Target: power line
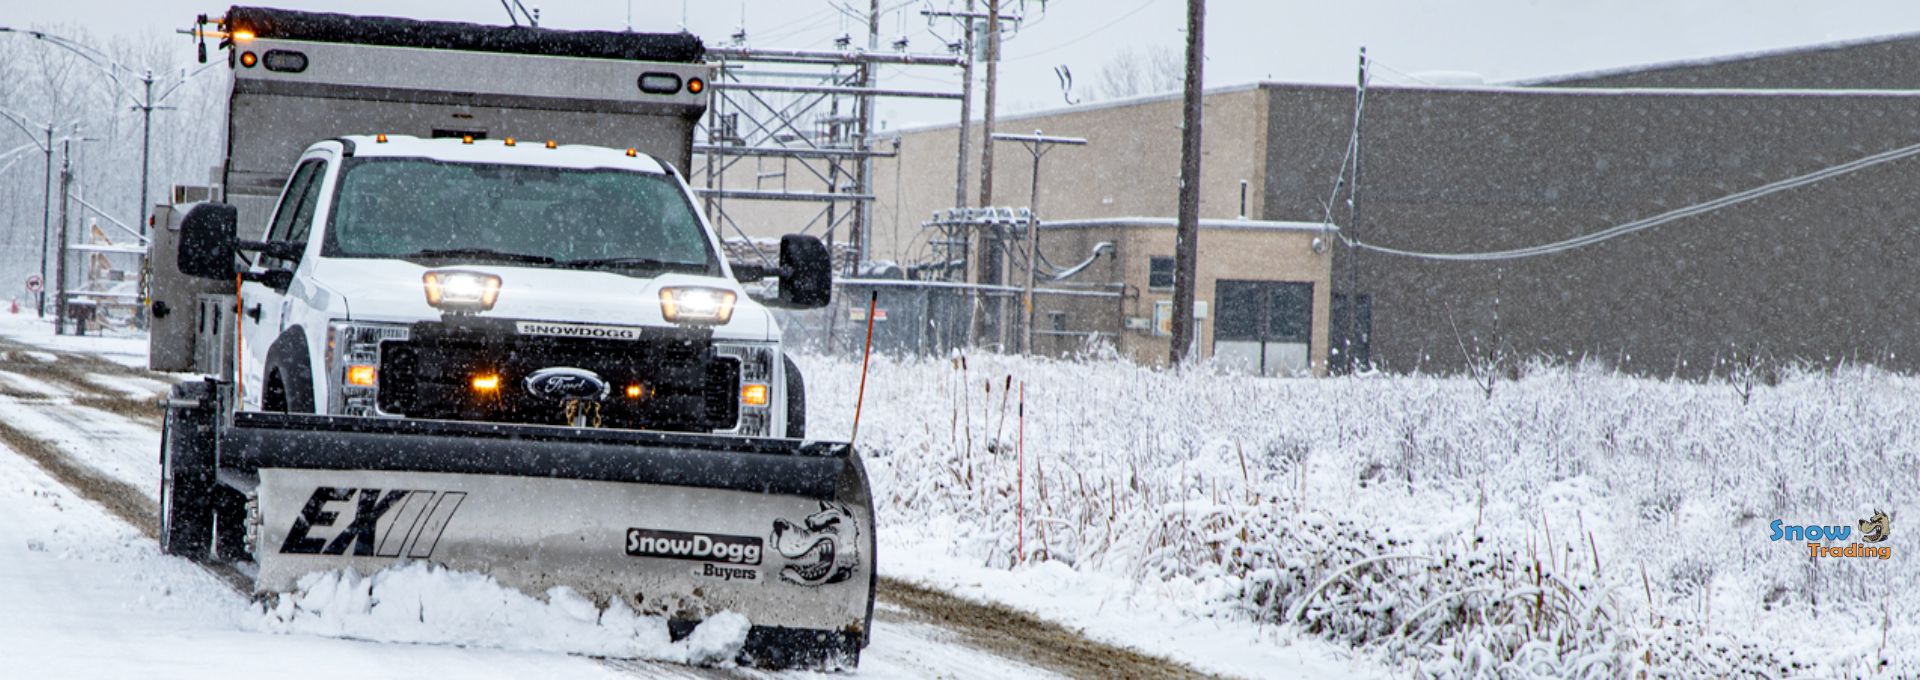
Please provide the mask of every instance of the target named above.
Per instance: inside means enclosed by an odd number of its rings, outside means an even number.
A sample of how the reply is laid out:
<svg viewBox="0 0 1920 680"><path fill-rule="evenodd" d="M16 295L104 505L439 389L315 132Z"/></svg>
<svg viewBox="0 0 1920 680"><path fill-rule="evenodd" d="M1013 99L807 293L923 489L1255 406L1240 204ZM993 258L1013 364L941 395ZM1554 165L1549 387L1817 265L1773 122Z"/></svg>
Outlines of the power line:
<svg viewBox="0 0 1920 680"><path fill-rule="evenodd" d="M1438 253L1404 250L1370 244L1355 239L1351 242L1357 247L1387 254L1431 260L1480 262L1510 260L1558 253L1602 242L1648 229L1681 219L1744 203L1778 192L1809 185L1885 163L1920 155L1920 143L1879 153L1742 191L1577 237L1531 247L1479 253Z"/></svg>
<svg viewBox="0 0 1920 680"><path fill-rule="evenodd" d="M1003 58L1002 61L1019 61L1051 53L1093 37L1137 14L1155 4L1159 0L1147 0L1141 4L1117 17L1113 20L1087 33L1059 44L1030 53Z"/></svg>

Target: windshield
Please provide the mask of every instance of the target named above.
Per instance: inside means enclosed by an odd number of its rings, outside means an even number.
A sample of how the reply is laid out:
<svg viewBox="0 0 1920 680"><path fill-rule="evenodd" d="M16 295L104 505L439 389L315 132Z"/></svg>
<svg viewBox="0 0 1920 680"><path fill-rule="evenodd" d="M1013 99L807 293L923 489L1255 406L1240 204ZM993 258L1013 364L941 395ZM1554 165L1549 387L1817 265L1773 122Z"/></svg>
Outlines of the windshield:
<svg viewBox="0 0 1920 680"><path fill-rule="evenodd" d="M676 182L668 176L609 169L576 169L493 164L455 163L409 158L360 158L344 167L322 253L329 257L480 261L616 270L679 270L718 273L703 226Z"/></svg>

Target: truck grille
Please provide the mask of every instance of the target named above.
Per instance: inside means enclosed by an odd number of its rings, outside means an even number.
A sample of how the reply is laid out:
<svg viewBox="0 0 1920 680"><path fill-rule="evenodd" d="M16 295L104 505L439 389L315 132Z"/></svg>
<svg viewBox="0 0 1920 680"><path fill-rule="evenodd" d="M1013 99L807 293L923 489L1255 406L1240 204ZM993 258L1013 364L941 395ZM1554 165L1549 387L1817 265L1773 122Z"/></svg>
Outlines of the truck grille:
<svg viewBox="0 0 1920 680"><path fill-rule="evenodd" d="M405 417L557 425L568 424L565 400L530 390L526 378L543 369L566 367L589 372L607 385L607 394L598 410L601 427L709 433L734 427L739 416L740 361L716 354L709 339L698 335L664 332L635 341L519 335L503 324L458 326L428 323L415 325L408 339L382 341L378 396L380 411ZM475 376L496 376L496 388L484 391L472 387ZM639 397L629 397L628 386L639 386Z"/></svg>

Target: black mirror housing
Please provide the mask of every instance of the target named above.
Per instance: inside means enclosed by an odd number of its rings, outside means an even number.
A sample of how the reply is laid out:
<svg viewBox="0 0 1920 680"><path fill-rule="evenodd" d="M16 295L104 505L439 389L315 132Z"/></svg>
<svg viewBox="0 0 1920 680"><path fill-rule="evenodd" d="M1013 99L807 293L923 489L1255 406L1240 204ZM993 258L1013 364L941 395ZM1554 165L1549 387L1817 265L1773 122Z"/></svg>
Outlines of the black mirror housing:
<svg viewBox="0 0 1920 680"><path fill-rule="evenodd" d="M815 308L827 306L831 298L832 276L832 264L830 252L824 243L816 237L798 234L787 234L781 238L779 261L780 265L779 296L781 304L795 308Z"/></svg>
<svg viewBox="0 0 1920 680"><path fill-rule="evenodd" d="M237 208L223 203L202 203L192 208L182 220L177 255L177 267L184 274L199 278L222 280L232 279L235 274L235 247L237 224Z"/></svg>

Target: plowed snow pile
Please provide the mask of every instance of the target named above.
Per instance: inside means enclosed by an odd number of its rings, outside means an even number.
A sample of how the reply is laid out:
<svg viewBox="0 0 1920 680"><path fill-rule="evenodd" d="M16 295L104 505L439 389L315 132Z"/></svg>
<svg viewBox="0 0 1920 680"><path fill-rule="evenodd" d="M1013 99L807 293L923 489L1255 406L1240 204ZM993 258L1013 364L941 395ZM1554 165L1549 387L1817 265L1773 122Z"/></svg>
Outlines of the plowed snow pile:
<svg viewBox="0 0 1920 680"><path fill-rule="evenodd" d="M522 651L565 652L599 657L630 658L697 664L730 664L743 645L750 625L745 617L728 611L706 619L686 640L671 642L666 620L637 614L616 600L603 609L568 588L550 589L544 602L502 585L489 576L445 570L422 563L413 563L365 577L351 571L310 574L301 579L295 592L280 595L275 605L258 607L260 629L271 632L298 633L387 642L443 644Z"/></svg>
<svg viewBox="0 0 1920 680"><path fill-rule="evenodd" d="M976 355L932 360L874 358L858 442L876 484L882 560L971 563L1050 583L1057 594L1127 582L1120 599L1241 630L1265 623L1271 640L1302 633L1352 645L1424 677L1920 676L1920 600L1904 596L1905 584L1920 583L1914 524L1902 516L1920 500L1920 379L1860 369L1815 372L1786 369L1743 394L1726 380L1691 382L1627 377L1594 366L1521 368L1486 391L1472 379L1416 376L1291 380L1238 376L1215 370L1153 371L1107 357L1071 362ZM813 436L844 437L851 424L859 361L816 357L805 360ZM1891 537L1870 543L1863 528L1824 546L1890 549L1889 557L1813 556L1807 540L1775 539L1774 526L1856 527L1879 509L1891 515ZM961 590L1035 609L1069 596L961 584ZM1025 383L1024 457L1020 442L1020 384ZM1079 623L1098 633L1098 615Z"/></svg>

